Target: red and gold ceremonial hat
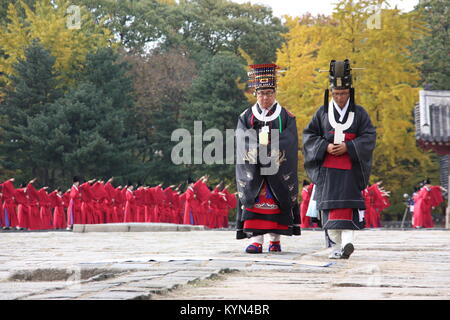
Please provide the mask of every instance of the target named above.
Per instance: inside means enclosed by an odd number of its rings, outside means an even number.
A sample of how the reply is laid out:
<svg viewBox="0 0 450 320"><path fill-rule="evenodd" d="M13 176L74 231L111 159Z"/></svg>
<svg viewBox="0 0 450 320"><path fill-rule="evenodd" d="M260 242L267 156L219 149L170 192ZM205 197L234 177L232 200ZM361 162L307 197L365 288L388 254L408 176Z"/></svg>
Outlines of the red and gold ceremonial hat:
<svg viewBox="0 0 450 320"><path fill-rule="evenodd" d="M255 64L249 66L250 70L248 73L249 79L249 87L256 90L263 89L272 89L276 90L277 82L277 70L279 67L275 64Z"/></svg>

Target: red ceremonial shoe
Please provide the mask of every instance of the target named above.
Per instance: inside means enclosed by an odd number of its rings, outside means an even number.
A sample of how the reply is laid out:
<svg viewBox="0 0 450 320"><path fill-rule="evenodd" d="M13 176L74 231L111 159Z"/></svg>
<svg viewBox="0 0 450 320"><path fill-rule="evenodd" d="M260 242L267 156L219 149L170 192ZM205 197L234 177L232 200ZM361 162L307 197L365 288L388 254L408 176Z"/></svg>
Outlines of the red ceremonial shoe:
<svg viewBox="0 0 450 320"><path fill-rule="evenodd" d="M274 241L276 242L270 241L269 247L268 251L271 252L281 252L281 248L280 241Z"/></svg>
<svg viewBox="0 0 450 320"><path fill-rule="evenodd" d="M251 243L246 249L246 253L262 253L262 244L256 243Z"/></svg>

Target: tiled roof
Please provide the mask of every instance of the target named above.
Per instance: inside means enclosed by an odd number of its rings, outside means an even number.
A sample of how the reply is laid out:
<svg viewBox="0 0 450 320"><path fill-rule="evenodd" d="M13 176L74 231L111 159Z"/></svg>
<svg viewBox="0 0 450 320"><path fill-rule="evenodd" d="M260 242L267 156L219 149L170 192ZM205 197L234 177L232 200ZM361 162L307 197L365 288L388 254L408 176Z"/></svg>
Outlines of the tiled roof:
<svg viewBox="0 0 450 320"><path fill-rule="evenodd" d="M420 146L425 149L431 149L440 154L450 154L450 91L428 91L422 90L420 93L420 102L415 108L416 138L417 141Z"/></svg>

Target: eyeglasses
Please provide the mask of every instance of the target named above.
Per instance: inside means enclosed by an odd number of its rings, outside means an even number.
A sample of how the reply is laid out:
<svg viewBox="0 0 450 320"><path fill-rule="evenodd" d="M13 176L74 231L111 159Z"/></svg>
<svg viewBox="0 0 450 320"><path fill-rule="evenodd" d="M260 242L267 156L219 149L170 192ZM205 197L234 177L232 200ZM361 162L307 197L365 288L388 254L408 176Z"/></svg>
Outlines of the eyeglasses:
<svg viewBox="0 0 450 320"><path fill-rule="evenodd" d="M273 96L275 92L273 91L258 91L257 94L257 96L269 96L267 97Z"/></svg>

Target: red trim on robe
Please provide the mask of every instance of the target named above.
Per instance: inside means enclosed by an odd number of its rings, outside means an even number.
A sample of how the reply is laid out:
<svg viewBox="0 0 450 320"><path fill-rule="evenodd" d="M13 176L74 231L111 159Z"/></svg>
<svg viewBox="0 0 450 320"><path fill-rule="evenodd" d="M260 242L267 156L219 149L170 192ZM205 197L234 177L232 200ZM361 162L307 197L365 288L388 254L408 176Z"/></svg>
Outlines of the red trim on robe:
<svg viewBox="0 0 450 320"><path fill-rule="evenodd" d="M268 197L266 196L268 192L271 192L265 182L264 182L259 195L256 202L254 206L250 208L246 208L247 211L253 212L261 214L279 214L282 212L281 211L276 202L273 195L271 196L273 197ZM256 206L256 205L266 204L272 206L277 206L274 208L263 208L257 207Z"/></svg>
<svg viewBox="0 0 450 320"><path fill-rule="evenodd" d="M347 151L345 154L339 156L335 156L329 153L326 153L324 161L322 165L322 167L333 168L347 170L351 170L352 168L352 164L351 159ZM356 134L352 133L345 133L345 141L350 141L356 138ZM334 130L330 132L334 134Z"/></svg>
<svg viewBox="0 0 450 320"><path fill-rule="evenodd" d="M339 209L332 209L330 210L328 219L331 220L350 220L350 222L353 218L353 210L350 208L343 208Z"/></svg>

